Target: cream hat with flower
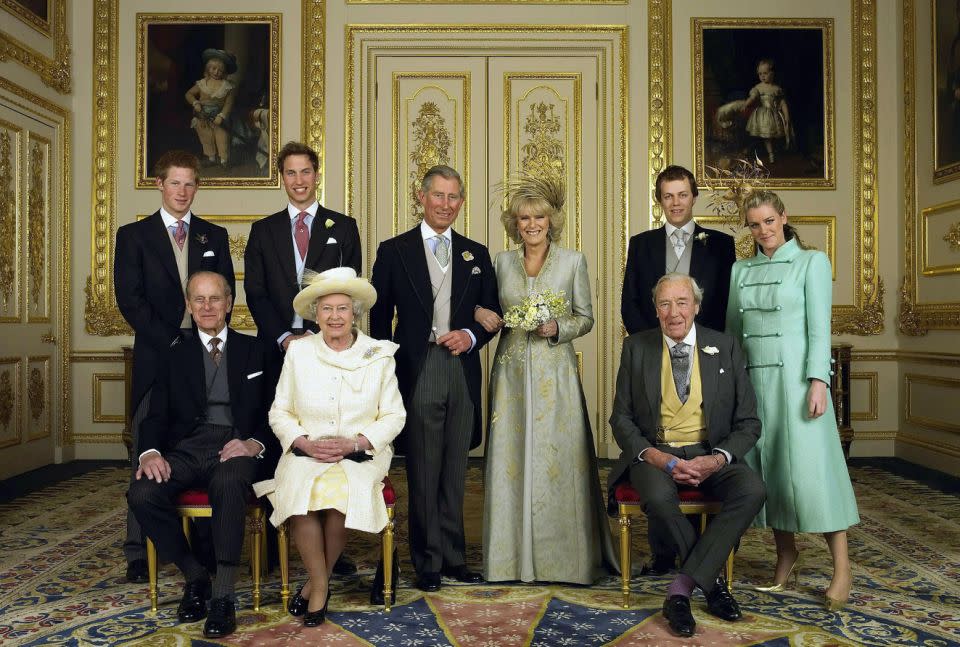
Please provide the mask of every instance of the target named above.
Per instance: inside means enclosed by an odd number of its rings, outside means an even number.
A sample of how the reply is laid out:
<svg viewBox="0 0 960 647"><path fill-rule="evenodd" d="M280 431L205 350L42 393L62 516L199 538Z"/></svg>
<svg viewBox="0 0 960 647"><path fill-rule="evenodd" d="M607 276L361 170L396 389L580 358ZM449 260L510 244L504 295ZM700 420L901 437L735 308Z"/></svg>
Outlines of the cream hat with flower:
<svg viewBox="0 0 960 647"><path fill-rule="evenodd" d="M359 278L354 270L349 267L337 267L318 273L308 270L304 272L303 282L304 286L293 300L293 308L302 318L314 321L316 317L316 310L315 303L318 298L332 294L345 294L360 302L365 312L376 303L377 295L375 288L365 279Z"/></svg>

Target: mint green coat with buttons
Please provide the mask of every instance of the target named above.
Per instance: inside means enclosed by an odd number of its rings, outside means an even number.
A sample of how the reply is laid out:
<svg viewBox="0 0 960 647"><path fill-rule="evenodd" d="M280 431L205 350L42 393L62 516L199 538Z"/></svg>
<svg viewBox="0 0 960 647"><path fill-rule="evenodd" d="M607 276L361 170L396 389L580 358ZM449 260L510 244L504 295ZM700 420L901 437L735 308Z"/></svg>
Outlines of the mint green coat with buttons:
<svg viewBox="0 0 960 647"><path fill-rule="evenodd" d="M828 398L826 413L815 419L808 418L807 394L811 378L830 384L832 275L829 259L822 251L800 249L795 240L789 240L769 258L762 253L733 264L726 322L727 332L739 338L747 358L749 375L756 392L759 416L763 424L760 440L743 459L763 476L767 489L767 500L754 525L795 532L827 532L843 530L859 521L857 506L839 438L832 401Z"/></svg>

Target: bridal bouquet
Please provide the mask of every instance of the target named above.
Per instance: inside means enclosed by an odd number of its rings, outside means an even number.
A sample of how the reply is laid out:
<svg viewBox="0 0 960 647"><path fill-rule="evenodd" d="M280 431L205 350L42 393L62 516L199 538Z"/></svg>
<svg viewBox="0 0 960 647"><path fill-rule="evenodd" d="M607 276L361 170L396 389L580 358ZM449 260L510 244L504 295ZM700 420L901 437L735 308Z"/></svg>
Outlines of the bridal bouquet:
<svg viewBox="0 0 960 647"><path fill-rule="evenodd" d="M526 331L532 331L551 319L557 319L570 311L570 304L563 291L558 292L548 289L532 292L519 303L509 308L505 313L503 318L506 326Z"/></svg>

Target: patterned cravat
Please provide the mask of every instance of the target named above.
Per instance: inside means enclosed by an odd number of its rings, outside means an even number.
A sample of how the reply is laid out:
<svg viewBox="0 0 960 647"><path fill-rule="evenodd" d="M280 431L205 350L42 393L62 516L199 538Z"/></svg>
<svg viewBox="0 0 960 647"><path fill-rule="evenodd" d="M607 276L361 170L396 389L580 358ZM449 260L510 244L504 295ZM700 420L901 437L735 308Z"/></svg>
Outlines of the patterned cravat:
<svg viewBox="0 0 960 647"><path fill-rule="evenodd" d="M689 345L683 342L679 342L670 350L673 378L676 390L681 402L685 403L688 398L689 392L689 381L688 377L689 365L689 357L687 351Z"/></svg>
<svg viewBox="0 0 960 647"><path fill-rule="evenodd" d="M222 356L222 352L219 347L222 340L218 337L214 337L210 339L209 343L211 347L209 351L211 358L215 364L215 365L219 366L220 361Z"/></svg>
<svg viewBox="0 0 960 647"><path fill-rule="evenodd" d="M186 226L183 220L178 220L176 225L170 225L169 228L174 239L174 240L182 251L187 235Z"/></svg>
<svg viewBox="0 0 960 647"><path fill-rule="evenodd" d="M446 267L449 261L449 252L447 239L442 234L434 237L436 240L436 244L434 250L435 257L442 268Z"/></svg>
<svg viewBox="0 0 960 647"><path fill-rule="evenodd" d="M294 236L301 260L305 259L309 244L310 235L305 220L310 213L303 211L299 213L294 230Z"/></svg>
<svg viewBox="0 0 960 647"><path fill-rule="evenodd" d="M677 228L671 235L676 254L678 258L683 254L689 235L686 231Z"/></svg>

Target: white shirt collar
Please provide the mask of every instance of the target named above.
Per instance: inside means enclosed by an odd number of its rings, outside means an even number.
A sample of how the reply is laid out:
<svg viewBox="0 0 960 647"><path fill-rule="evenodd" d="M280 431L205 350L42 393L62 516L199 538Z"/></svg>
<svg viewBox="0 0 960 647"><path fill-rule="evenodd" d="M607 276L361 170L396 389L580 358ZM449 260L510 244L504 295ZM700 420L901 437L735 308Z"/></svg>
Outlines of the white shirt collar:
<svg viewBox="0 0 960 647"><path fill-rule="evenodd" d="M215 336L221 339L219 346L220 350L224 351L227 340L228 327L224 325L223 329ZM197 331L201 342L208 351L210 350L210 341L213 337L198 329Z"/></svg>
<svg viewBox="0 0 960 647"><path fill-rule="evenodd" d="M293 220L298 217L301 210L289 203L288 204L287 209L290 219ZM319 204L316 200L304 210L312 217L315 217L319 208Z"/></svg>
<svg viewBox="0 0 960 647"><path fill-rule="evenodd" d="M682 341L692 347L696 347L696 325L694 324L686 336ZM662 335L668 346L668 349L672 349L678 343L666 335Z"/></svg>
<svg viewBox="0 0 960 647"><path fill-rule="evenodd" d="M425 221L421 221L421 226L420 226L422 238L425 240L431 239L438 235L442 236L452 243L452 227L448 227L443 233L439 234L430 227Z"/></svg>
<svg viewBox="0 0 960 647"><path fill-rule="evenodd" d="M177 219L169 213L162 207L160 209L160 214L166 228L177 224ZM190 210L184 215L182 219L185 225L189 226L192 214Z"/></svg>
<svg viewBox="0 0 960 647"><path fill-rule="evenodd" d="M666 237L670 237L675 230L679 229L685 231L689 236L689 238L692 238L696 225L695 221L692 219L680 228L675 227L671 223L667 222L664 223Z"/></svg>

